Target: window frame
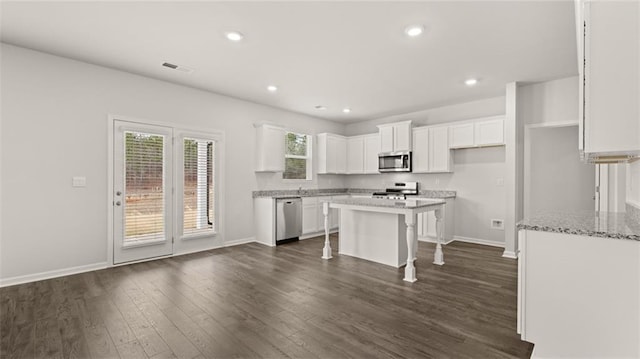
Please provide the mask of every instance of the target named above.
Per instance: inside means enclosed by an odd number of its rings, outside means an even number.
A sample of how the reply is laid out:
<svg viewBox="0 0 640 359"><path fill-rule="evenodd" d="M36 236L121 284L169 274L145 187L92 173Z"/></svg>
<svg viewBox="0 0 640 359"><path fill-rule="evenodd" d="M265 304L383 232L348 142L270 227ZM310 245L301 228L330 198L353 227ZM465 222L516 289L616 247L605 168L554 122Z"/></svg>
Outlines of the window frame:
<svg viewBox="0 0 640 359"><path fill-rule="evenodd" d="M220 196L221 178L220 167L221 169L221 143L222 139L220 135L215 133L193 132L185 131L177 129L174 135L174 147L176 168L175 173L176 177L175 182L175 208L176 212L175 219L176 236L182 241L211 237L215 237L221 233L221 202L222 200ZM213 156L212 160L213 164L212 168L213 176L213 194L214 198L213 209L213 220L211 229L205 229L190 233L185 233L184 226L184 190L185 186L184 157L184 143L185 139L213 142Z"/></svg>
<svg viewBox="0 0 640 359"><path fill-rule="evenodd" d="M285 169L282 173L282 181L289 183L307 183L313 180L313 135L302 133L296 131L290 130L284 130L285 133L283 139L285 142L285 154L284 152ZM306 160L306 179L290 179L284 178L285 173L286 169L286 158L298 159L302 159ZM306 136L307 140L306 156L287 154L287 150L286 146L287 136L290 133L300 136L301 135Z"/></svg>

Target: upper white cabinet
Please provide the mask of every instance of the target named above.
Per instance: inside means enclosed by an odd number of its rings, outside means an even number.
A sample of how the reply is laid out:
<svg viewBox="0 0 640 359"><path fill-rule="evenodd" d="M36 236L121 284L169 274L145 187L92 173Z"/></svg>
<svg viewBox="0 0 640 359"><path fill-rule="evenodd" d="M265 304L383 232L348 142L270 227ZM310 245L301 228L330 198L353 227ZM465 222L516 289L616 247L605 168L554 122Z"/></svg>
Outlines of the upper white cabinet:
<svg viewBox="0 0 640 359"><path fill-rule="evenodd" d="M583 1L577 0L576 5L576 20L578 38L579 98L579 147L586 159L593 161L600 157L605 161L607 156L626 155L640 155L640 74L640 1Z"/></svg>
<svg viewBox="0 0 640 359"><path fill-rule="evenodd" d="M504 145L504 118L501 116L487 118L451 125L449 127L449 144L450 148L465 148L489 146L495 146Z"/></svg>
<svg viewBox="0 0 640 359"><path fill-rule="evenodd" d="M347 138L343 136L327 133L322 133L317 135L318 169L318 174L345 174L347 171L347 158L346 154L347 150Z"/></svg>
<svg viewBox="0 0 640 359"><path fill-rule="evenodd" d="M429 128L429 172L451 172L451 158L449 144L448 130L449 130L448 126L435 126Z"/></svg>
<svg viewBox="0 0 640 359"><path fill-rule="evenodd" d="M256 135L255 172L283 172L285 165L284 159L285 145L285 133L284 129L279 127L265 124L258 125L255 125Z"/></svg>
<svg viewBox="0 0 640 359"><path fill-rule="evenodd" d="M380 137L380 152L412 151L411 140L412 140L411 121L404 121L402 122L392 123L388 124L378 125Z"/></svg>
<svg viewBox="0 0 640 359"><path fill-rule="evenodd" d="M424 173L429 172L429 127L417 127L413 129L413 136L412 140L413 144L412 163L412 172L417 173Z"/></svg>
<svg viewBox="0 0 640 359"><path fill-rule="evenodd" d="M413 141L412 172L417 173L451 172L451 159L449 145L448 130L448 126L428 126L426 127L418 127L413 129Z"/></svg>
<svg viewBox="0 0 640 359"><path fill-rule="evenodd" d="M355 136L353 137L347 137L347 173L350 174L364 173L364 163L365 159L364 154L364 136Z"/></svg>
<svg viewBox="0 0 640 359"><path fill-rule="evenodd" d="M377 132L376 134L374 134L363 136L364 140L364 173L370 174L373 173L379 173L378 168L378 155L381 151L381 143L380 136Z"/></svg>

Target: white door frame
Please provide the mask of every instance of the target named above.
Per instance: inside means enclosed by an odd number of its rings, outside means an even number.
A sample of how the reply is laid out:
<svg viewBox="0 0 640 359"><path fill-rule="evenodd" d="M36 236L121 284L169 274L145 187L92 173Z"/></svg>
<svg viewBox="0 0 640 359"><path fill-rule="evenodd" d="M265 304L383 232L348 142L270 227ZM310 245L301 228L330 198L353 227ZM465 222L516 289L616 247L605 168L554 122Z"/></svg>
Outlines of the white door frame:
<svg viewBox="0 0 640 359"><path fill-rule="evenodd" d="M190 127L176 123L156 121L114 114L108 114L107 119L107 204L107 267L123 265L152 260L211 249L223 247L228 244L224 244L225 232L225 173L226 137L223 131ZM217 140L216 147L217 156L216 161L217 199L216 208L218 212L217 222L217 229L214 240L204 237L183 242L177 233L174 233L175 242L173 255L158 257L114 265L113 261L114 243L113 231L114 219L113 213L114 193L114 170L113 166L114 154L114 129L116 120L152 125L170 127L174 128L174 134L181 133L205 134L209 137L213 137ZM178 183L176 178L178 171L174 171L173 184ZM178 203L174 200L173 209L176 214ZM174 149L172 161L177 163ZM247 239L236 241L239 243L246 243ZM173 226L175 232L178 227L175 222Z"/></svg>

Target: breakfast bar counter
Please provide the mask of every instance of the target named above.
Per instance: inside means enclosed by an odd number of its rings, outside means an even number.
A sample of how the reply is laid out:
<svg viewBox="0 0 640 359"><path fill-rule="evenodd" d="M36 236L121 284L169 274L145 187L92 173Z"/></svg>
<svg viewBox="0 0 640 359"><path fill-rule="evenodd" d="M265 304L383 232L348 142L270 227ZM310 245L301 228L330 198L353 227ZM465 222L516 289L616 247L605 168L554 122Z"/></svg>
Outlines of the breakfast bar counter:
<svg viewBox="0 0 640 359"><path fill-rule="evenodd" d="M437 242L433 264L443 265L444 261L442 249L442 223L446 201L441 199L429 199L419 198L407 200L380 199L374 198L346 198L328 201L323 204L323 212L325 220L325 240L322 259L332 259L329 238L329 209L340 209L340 216L339 253L393 266L398 268L406 264L404 281L413 282L417 281L414 263L417 252L417 238L415 228L418 213L434 211L436 219Z"/></svg>

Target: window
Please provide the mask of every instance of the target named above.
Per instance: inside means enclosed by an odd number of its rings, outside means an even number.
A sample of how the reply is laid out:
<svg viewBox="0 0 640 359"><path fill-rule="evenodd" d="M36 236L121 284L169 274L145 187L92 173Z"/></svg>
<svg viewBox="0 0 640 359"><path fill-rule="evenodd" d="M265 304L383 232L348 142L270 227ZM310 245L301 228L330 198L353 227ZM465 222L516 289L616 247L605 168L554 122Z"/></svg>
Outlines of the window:
<svg viewBox="0 0 640 359"><path fill-rule="evenodd" d="M214 202L214 160L215 142L211 140L207 140L190 138L184 138L183 146L184 150L183 221L183 235L199 233L205 231L215 231L214 224L215 209Z"/></svg>
<svg viewBox="0 0 640 359"><path fill-rule="evenodd" d="M283 173L283 179L292 180L312 180L311 151L311 136L309 135L287 132L285 135L285 170Z"/></svg>

